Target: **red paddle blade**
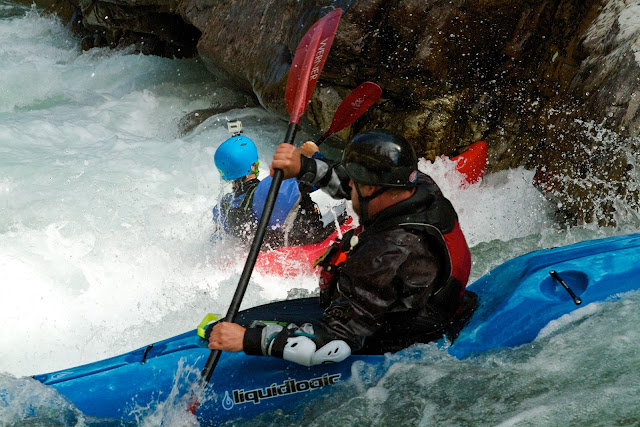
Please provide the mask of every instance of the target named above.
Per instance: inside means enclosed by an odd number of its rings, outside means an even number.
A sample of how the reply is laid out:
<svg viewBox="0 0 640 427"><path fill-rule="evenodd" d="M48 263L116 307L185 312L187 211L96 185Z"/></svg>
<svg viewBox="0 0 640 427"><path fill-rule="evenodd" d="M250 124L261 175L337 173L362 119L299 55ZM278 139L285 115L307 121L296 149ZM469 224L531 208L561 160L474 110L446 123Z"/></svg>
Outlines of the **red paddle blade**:
<svg viewBox="0 0 640 427"><path fill-rule="evenodd" d="M365 82L353 90L341 103L335 113L330 127L322 136L325 138L343 129L352 124L379 99L382 93L382 89L377 84L370 82Z"/></svg>
<svg viewBox="0 0 640 427"><path fill-rule="evenodd" d="M286 89L285 98L287 109L290 114L290 123L299 124L326 60L340 20L342 9L338 8L327 14L313 25L307 32L299 43L289 72Z"/></svg>

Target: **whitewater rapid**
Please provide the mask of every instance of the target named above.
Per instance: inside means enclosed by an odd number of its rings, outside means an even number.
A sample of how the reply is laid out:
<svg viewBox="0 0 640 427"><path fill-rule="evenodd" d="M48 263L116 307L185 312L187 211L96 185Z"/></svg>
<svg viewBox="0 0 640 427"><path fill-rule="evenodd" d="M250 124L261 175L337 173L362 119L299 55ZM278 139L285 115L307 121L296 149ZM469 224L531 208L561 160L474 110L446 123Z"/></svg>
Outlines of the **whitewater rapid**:
<svg viewBox="0 0 640 427"><path fill-rule="evenodd" d="M236 286L247 250L245 242L215 237L210 210L226 189L212 161L216 147L227 138L226 120L242 119L246 135L258 144L262 176L268 173L271 153L284 136L287 123L260 108L233 110L210 118L186 135L178 135L178 123L187 113L242 96L218 84L198 60L178 60L132 54L126 50L93 49L82 53L78 40L60 21L5 0L0 2L0 297L0 389L26 387L28 376L61 369L116 355L194 328L206 313L225 313ZM546 329L544 337L523 349L499 351L472 361L459 362L432 346L418 346L423 355L419 362L395 366L375 388L360 388L356 396L333 396L321 405L317 426L339 416L352 426L360 416L378 425L419 420L426 426L454 419L460 425L471 420L459 414L475 411L490 424L515 425L528 419L551 420L585 402L606 391L622 399L615 408L601 399L594 403L604 415L628 401L620 395L637 393L638 385L622 379L613 388L606 378L611 372L593 360L602 352L614 354L623 370L638 367L638 359L606 334L613 327L630 328L627 344L637 350L638 295L619 301L591 306L589 316L569 318ZM553 206L532 186L533 171L518 169L489 174L481 183L461 189L450 164L438 159L433 163L423 160L420 167L430 172L456 207L474 257L472 280L504 261L529 251L639 230L633 222L611 229L588 226L562 231L553 222ZM284 278L253 274L243 308L316 290L316 279L311 275ZM0 398L0 425L22 419L20 401L3 408ZM589 374L592 390L585 391L571 373ZM285 417L283 423L298 423Z"/></svg>

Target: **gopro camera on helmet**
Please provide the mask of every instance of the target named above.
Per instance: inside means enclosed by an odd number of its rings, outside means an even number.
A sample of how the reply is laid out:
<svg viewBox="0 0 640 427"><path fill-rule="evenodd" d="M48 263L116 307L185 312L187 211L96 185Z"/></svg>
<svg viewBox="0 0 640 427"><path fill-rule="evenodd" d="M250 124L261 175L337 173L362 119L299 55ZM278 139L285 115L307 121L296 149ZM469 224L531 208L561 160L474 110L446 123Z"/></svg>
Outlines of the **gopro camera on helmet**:
<svg viewBox="0 0 640 427"><path fill-rule="evenodd" d="M236 136L240 135L243 131L243 129L242 124L240 120L233 120L227 122L227 126L228 130L232 135L232 136Z"/></svg>

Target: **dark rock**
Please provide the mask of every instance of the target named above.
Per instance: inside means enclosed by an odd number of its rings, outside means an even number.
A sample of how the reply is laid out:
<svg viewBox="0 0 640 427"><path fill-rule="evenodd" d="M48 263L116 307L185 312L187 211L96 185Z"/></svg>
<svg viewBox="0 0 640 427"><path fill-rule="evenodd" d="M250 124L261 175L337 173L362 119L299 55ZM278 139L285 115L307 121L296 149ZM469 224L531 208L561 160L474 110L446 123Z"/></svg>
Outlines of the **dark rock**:
<svg viewBox="0 0 640 427"><path fill-rule="evenodd" d="M210 117L214 115L224 113L233 109L256 107L257 103L253 97L247 96L239 96L237 95L233 97L224 97L230 101L223 103L224 102L219 102L207 109L197 110L190 113L181 119L178 125L178 129L179 135L186 135Z"/></svg>
<svg viewBox="0 0 640 427"><path fill-rule="evenodd" d="M196 46L201 34L200 30L184 20L177 10L182 0L148 0L144 1L126 0L116 2L107 0L54 0L47 9L54 12L63 9L68 12L60 15L73 24L75 30L84 35L94 35L93 47L113 47L136 46L135 52L177 58L197 56ZM80 17L82 25L76 25L76 16ZM88 47L92 44L86 40L83 45Z"/></svg>
<svg viewBox="0 0 640 427"><path fill-rule="evenodd" d="M358 131L382 126L406 135L420 154L431 158L481 139L490 142L490 171L520 166L537 169L536 182L561 208L563 216L577 222L592 221L613 223L622 206L637 206L637 187L625 185L631 165L629 144L640 132L640 93L633 8L625 3L596 0L548 0L537 2L506 0L67 0L74 10L81 9L83 28L95 36L91 45L133 43L144 53L172 56L199 55L215 77L257 99L262 106L286 119L283 97L288 71L298 41L314 21L337 6L345 11L321 80L309 106L304 124L321 131L328 127L339 100L360 83L371 80L383 87L383 98L350 128L333 138L338 145ZM611 134L609 142L594 138L592 123ZM193 117L186 119L185 131L198 122Z"/></svg>

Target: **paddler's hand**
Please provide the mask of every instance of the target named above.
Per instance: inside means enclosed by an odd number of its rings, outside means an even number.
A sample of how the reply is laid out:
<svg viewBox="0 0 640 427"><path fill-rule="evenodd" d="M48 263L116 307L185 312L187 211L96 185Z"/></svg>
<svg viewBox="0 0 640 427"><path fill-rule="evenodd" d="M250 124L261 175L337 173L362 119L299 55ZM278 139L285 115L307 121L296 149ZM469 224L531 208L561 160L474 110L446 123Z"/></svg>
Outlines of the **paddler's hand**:
<svg viewBox="0 0 640 427"><path fill-rule="evenodd" d="M219 322L214 326L210 336L208 348L212 350L220 350L230 352L238 352L243 350L243 342L245 331L246 329L238 324L226 322Z"/></svg>
<svg viewBox="0 0 640 427"><path fill-rule="evenodd" d="M315 153L319 151L318 147L315 143L311 141L307 141L302 145L300 150L302 155L311 158Z"/></svg>
<svg viewBox="0 0 640 427"><path fill-rule="evenodd" d="M284 173L284 179L287 179L296 177L300 171L301 167L300 150L290 144L282 143L276 149L270 169L270 175L273 177L275 169L282 169Z"/></svg>

